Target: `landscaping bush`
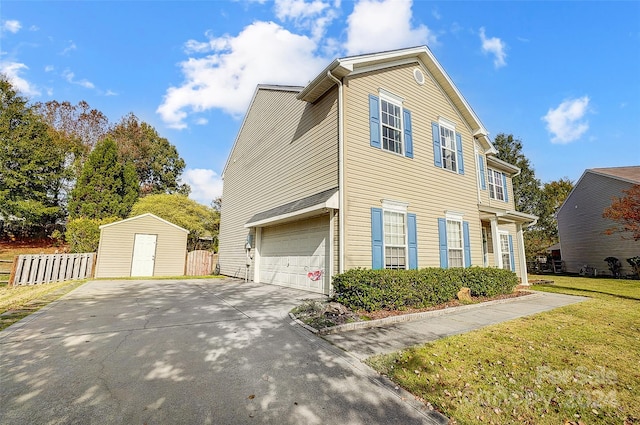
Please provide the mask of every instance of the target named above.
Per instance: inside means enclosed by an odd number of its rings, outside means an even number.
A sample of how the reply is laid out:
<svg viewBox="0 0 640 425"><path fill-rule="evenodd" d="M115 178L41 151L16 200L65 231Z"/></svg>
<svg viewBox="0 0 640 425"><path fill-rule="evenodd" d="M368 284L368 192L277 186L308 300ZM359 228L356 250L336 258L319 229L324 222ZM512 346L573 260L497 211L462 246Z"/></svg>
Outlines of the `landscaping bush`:
<svg viewBox="0 0 640 425"><path fill-rule="evenodd" d="M434 268L426 268L418 270L387 270L353 269L333 277L333 286L335 291L334 300L354 310L375 311L373 310L400 310L408 308L424 308L453 300L461 287L469 287L473 296L492 296L511 293L519 282L514 272L502 269L473 267L448 269Z"/></svg>

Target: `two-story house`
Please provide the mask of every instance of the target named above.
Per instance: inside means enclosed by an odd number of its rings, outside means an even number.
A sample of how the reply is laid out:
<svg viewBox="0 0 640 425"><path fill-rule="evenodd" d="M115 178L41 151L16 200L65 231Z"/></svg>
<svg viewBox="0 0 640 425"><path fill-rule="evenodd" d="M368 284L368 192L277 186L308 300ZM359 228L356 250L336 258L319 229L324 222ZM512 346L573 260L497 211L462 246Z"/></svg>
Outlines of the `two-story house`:
<svg viewBox="0 0 640 425"><path fill-rule="evenodd" d="M493 266L511 269L527 284L522 228L535 221L537 217L515 211L511 180L520 169L495 157L496 152L481 122L427 46L336 59L305 87L258 85L224 169L219 254L221 274L327 294L331 293L331 276L352 268L399 268Z"/></svg>

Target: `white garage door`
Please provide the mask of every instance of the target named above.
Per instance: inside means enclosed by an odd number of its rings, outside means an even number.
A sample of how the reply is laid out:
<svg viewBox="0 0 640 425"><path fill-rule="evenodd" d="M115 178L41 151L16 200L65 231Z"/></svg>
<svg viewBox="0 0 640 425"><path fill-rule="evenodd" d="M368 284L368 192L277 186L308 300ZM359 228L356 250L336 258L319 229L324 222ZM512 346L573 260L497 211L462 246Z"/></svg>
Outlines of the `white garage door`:
<svg viewBox="0 0 640 425"><path fill-rule="evenodd" d="M260 282L280 285L322 293L328 293L329 283L327 268L329 263L329 222L327 216L314 218L270 227L262 228L259 273Z"/></svg>

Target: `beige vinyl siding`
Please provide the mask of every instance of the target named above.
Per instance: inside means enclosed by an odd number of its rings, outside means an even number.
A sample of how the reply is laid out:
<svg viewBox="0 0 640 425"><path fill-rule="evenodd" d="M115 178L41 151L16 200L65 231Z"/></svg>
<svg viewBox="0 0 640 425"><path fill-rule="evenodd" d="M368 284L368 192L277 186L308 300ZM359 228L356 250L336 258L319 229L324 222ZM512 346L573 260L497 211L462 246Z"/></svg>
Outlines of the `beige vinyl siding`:
<svg viewBox="0 0 640 425"><path fill-rule="evenodd" d="M632 184L610 177L604 176L587 171L579 181L559 211L557 217L562 259L568 272L578 272L582 266L587 265L597 268L598 274L610 274L605 258L611 256L618 258L623 266L622 274L632 274L633 272L626 259L640 254L640 243L631 239L622 239L620 234L606 235L604 231L616 223L602 217L604 209L611 205L611 198L624 196L622 190L631 188Z"/></svg>
<svg viewBox="0 0 640 425"><path fill-rule="evenodd" d="M497 167L488 165L485 156L485 178L486 190L481 190L480 182L478 183L479 191L479 204L509 210L515 210L515 199L513 193L513 179L510 177L508 172ZM491 198L489 189L488 172L489 168L502 172L506 174L508 200L506 201L507 202ZM477 158L475 158L476 165L477 167ZM465 166L466 168L466 161Z"/></svg>
<svg viewBox="0 0 640 425"><path fill-rule="evenodd" d="M481 227L478 209L477 173L472 134L469 128L438 85L428 76L423 86L418 85L413 78L413 69L420 65L414 64L355 76L347 79L345 85L345 193L346 269L357 267L371 267L371 207L381 207L381 199L408 202L408 212L417 215L418 267L439 266L438 235L438 218L444 218L447 211L463 214L463 220L469 222L472 261L473 265L483 265ZM413 159L371 147L369 133L369 94L377 95L380 88L404 98L403 106L412 112ZM440 116L455 124L455 129L462 137L465 174L461 175L435 166L431 122L438 121Z"/></svg>
<svg viewBox="0 0 640 425"><path fill-rule="evenodd" d="M186 249L188 232L150 216L141 216L136 218L114 223L101 229L96 268L96 277L100 278L113 277L125 277L130 276L132 263L135 234L144 234L157 235L154 271L153 276L180 276L185 274Z"/></svg>
<svg viewBox="0 0 640 425"><path fill-rule="evenodd" d="M250 231L243 226L255 214L338 186L337 90L333 89L314 104L296 100L297 92L262 88L257 91L242 128L237 138L224 174L219 248L221 273L230 276L244 277L246 260L244 245ZM252 267L248 276L254 276Z"/></svg>

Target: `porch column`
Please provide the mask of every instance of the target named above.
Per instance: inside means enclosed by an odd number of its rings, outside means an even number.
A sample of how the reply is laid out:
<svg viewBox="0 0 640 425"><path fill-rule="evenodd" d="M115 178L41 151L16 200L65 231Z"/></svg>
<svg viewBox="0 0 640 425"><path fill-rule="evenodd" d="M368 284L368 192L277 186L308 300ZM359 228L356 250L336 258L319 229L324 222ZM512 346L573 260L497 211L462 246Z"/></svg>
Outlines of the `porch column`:
<svg viewBox="0 0 640 425"><path fill-rule="evenodd" d="M497 217L494 216L490 218L491 233L492 237L492 242L494 257L494 263L495 267L502 268L502 257L500 247L500 241L498 232L498 228Z"/></svg>
<svg viewBox="0 0 640 425"><path fill-rule="evenodd" d="M521 285L525 286L529 286L527 274L526 254L524 244L522 224L520 223L516 223L516 230L517 228L516 238L518 246L519 254L519 267L521 275Z"/></svg>

